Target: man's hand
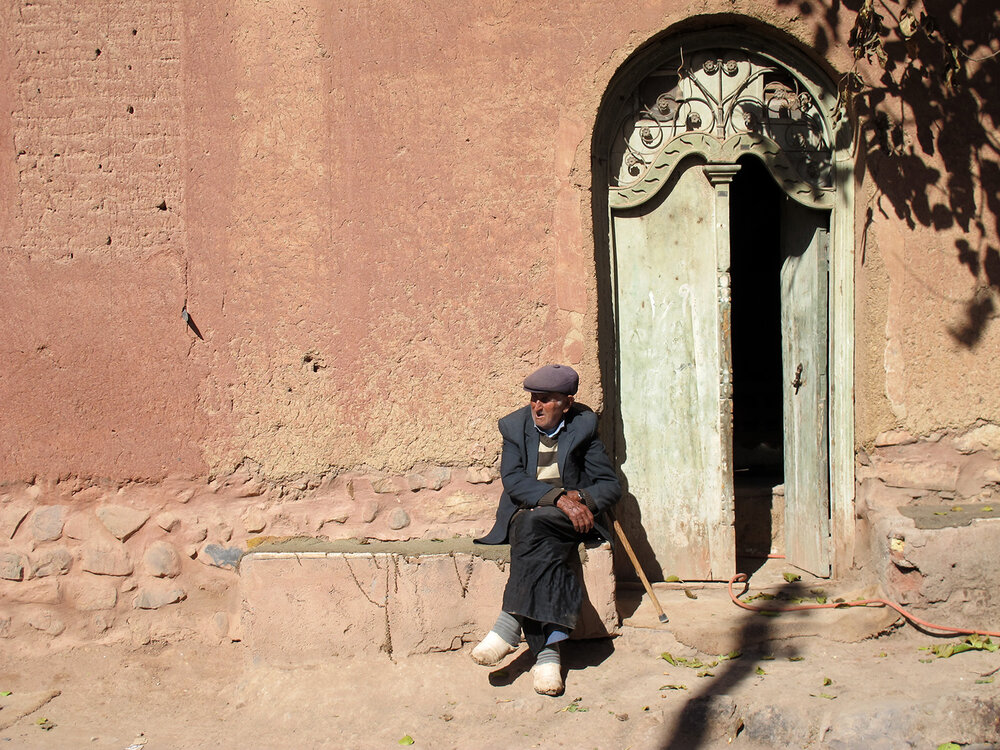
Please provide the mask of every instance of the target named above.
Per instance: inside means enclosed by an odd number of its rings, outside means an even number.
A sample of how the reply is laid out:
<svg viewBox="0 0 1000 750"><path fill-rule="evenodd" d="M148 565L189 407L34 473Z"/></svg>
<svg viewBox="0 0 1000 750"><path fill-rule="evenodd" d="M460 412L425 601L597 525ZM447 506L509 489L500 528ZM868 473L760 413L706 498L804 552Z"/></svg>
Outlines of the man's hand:
<svg viewBox="0 0 1000 750"><path fill-rule="evenodd" d="M590 531L594 525L594 516L585 503L579 492L575 490L566 492L557 499L555 504L571 521L576 532L584 534Z"/></svg>

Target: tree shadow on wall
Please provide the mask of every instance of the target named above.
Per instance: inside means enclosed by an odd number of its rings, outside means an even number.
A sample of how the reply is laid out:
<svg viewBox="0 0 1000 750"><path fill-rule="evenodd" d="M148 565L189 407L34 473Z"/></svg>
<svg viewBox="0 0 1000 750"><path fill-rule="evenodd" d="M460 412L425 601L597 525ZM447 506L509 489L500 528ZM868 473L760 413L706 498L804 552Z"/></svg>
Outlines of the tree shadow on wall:
<svg viewBox="0 0 1000 750"><path fill-rule="evenodd" d="M812 46L822 56L834 45L850 44L859 63L842 77L841 87L855 129L860 159L878 190L873 209L887 217L892 213L912 229L921 226L938 230L960 229L967 236L954 242L955 259L971 277L962 319L948 329L955 342L973 350L998 314L996 295L1000 293L1000 248L995 246L1000 229L1000 138L994 128L1000 123L1000 44L1000 9L995 0L970 0L960 3L926 0L921 4L891 0L779 0L779 4L797 6L801 15L819 18ZM909 141L902 122L911 118L913 142ZM845 23L854 25L848 39L839 30ZM930 163L944 167L944 174Z"/></svg>

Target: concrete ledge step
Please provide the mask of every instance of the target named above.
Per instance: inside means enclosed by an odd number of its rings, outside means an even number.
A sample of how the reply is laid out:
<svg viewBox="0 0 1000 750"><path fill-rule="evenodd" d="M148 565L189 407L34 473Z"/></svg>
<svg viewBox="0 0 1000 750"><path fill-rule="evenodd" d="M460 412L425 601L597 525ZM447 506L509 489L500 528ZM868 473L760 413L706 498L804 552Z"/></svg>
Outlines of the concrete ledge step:
<svg viewBox="0 0 1000 750"><path fill-rule="evenodd" d="M936 624L962 628L995 631L1000 620L1000 599L995 594L993 557L983 551L997 549L1000 544L1000 504L978 503L919 505L872 508L867 517L868 535L866 552L873 560L886 596L902 605L915 614Z"/></svg>
<svg viewBox="0 0 1000 750"><path fill-rule="evenodd" d="M295 665L354 655L383 653L392 658L458 649L466 642L477 641L490 628L498 612L507 575L509 547L477 547L467 539L362 544L354 541L329 542L305 539L258 545L245 555L240 564L241 622L244 640L254 659L277 665ZM618 632L618 614L615 606L613 568L610 544L581 548L581 572L586 594L575 638L604 637Z"/></svg>

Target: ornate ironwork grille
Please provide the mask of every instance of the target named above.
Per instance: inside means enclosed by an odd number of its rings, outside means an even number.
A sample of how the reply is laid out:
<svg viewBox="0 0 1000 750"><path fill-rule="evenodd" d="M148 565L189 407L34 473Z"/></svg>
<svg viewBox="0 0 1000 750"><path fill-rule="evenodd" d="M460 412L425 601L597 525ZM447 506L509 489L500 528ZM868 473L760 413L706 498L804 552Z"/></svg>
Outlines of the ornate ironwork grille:
<svg viewBox="0 0 1000 750"><path fill-rule="evenodd" d="M610 197L612 209L639 205L656 192L684 156L701 153L709 162L730 163L751 152L762 159L780 186L793 198L808 206L829 209L833 199L832 141L816 99L795 76L762 55L735 50L703 50L686 57L682 54L643 79L634 91L612 147Z"/></svg>

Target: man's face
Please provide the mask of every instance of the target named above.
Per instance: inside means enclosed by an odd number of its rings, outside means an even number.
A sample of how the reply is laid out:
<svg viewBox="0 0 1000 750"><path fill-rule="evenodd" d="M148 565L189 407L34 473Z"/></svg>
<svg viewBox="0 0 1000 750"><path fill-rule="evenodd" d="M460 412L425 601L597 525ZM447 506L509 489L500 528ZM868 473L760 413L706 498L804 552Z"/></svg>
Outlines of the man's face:
<svg viewBox="0 0 1000 750"><path fill-rule="evenodd" d="M530 403L531 412L534 423L540 429L547 432L552 430L558 425L573 402L573 397L569 395L551 392L531 392Z"/></svg>

